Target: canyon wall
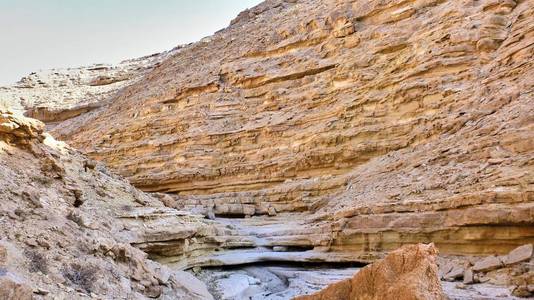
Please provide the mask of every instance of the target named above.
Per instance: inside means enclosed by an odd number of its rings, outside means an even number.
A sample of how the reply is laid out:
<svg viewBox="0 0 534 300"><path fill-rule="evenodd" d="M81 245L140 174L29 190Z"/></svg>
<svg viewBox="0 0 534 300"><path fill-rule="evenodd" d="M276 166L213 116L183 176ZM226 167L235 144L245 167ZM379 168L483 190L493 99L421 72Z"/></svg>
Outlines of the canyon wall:
<svg viewBox="0 0 534 300"><path fill-rule="evenodd" d="M238 17L229 28L186 48L163 62L143 79L117 94L109 107L67 122L52 132L96 159L101 160L145 191L170 193L176 206L221 215L263 215L287 212L306 220L307 224L277 235L294 235L289 239L276 238L281 246L297 240L301 246L370 255L411 242L434 242L445 253L465 254L502 253L534 240L532 156L533 152L533 1L307 1L268 1Z"/></svg>

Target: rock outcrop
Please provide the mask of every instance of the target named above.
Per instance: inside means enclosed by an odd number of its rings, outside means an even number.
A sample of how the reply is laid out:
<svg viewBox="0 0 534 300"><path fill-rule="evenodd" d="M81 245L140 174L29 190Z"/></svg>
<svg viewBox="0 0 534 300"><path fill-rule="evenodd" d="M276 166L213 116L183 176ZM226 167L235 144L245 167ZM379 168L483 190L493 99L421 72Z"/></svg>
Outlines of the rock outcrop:
<svg viewBox="0 0 534 300"><path fill-rule="evenodd" d="M420 244L405 246L388 254L384 259L376 262L360 270L353 278L338 282L315 294L294 298L298 300L366 300L393 299L404 300L423 299L428 300L432 299L439 300L447 299L441 288L438 276L438 268L436 264L437 249L432 244L428 245Z"/></svg>
<svg viewBox="0 0 534 300"><path fill-rule="evenodd" d="M177 299L212 299L204 284L188 273L173 270L147 259L147 254L129 244L134 240L141 240L145 235L129 222L122 222L122 214L141 215L147 210L165 210L173 212L156 199L135 189L125 180L109 172L100 164L95 164L73 149L43 133L44 123L6 111L0 110L0 256L0 299L79 299L88 298L123 299L139 299L159 297ZM192 215L182 212L182 217L171 218L176 232L187 229L182 225L187 223L189 231L194 223L199 228L206 225ZM162 218L152 215L153 221L171 222Z"/></svg>

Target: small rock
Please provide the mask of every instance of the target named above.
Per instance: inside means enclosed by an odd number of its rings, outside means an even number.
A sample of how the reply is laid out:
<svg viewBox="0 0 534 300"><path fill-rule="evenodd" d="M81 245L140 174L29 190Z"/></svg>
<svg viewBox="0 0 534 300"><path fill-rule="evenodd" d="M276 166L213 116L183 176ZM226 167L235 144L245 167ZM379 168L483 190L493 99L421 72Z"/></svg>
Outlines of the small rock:
<svg viewBox="0 0 534 300"><path fill-rule="evenodd" d="M38 245L37 241L33 238L29 238L24 241L26 245L33 247L37 247Z"/></svg>
<svg viewBox="0 0 534 300"><path fill-rule="evenodd" d="M444 276L446 280L455 279L461 278L463 276L464 272L464 268L463 268L459 266L455 265L450 272L449 272Z"/></svg>
<svg viewBox="0 0 534 300"><path fill-rule="evenodd" d="M460 283L455 286L455 287L459 289L466 289L467 287L468 286L462 283Z"/></svg>
<svg viewBox="0 0 534 300"><path fill-rule="evenodd" d="M533 245L531 244L527 244L516 248L509 253L509 254L505 256L504 261L505 265L509 265L528 260L532 257L533 251Z"/></svg>
<svg viewBox="0 0 534 300"><path fill-rule="evenodd" d="M51 293L47 290L42 288L36 288L38 289L34 291L34 294L40 295L44 295L43 296L48 294Z"/></svg>
<svg viewBox="0 0 534 300"><path fill-rule="evenodd" d="M38 245L44 248L49 249L50 249L51 246L49 242L44 238L42 237L38 237L36 241L37 241Z"/></svg>
<svg viewBox="0 0 534 300"><path fill-rule="evenodd" d="M43 206L40 199L39 195L35 192L30 192L24 191L22 194L23 199L33 204L34 207L38 208L42 208Z"/></svg>
<svg viewBox="0 0 534 300"><path fill-rule="evenodd" d="M275 208L271 206L271 207L268 208L268 215L271 216L276 216L277 214L277 212Z"/></svg>
<svg viewBox="0 0 534 300"><path fill-rule="evenodd" d="M88 169L93 170L95 169L97 163L95 162L97 161L92 160L88 160L90 159L84 161L84 165L83 166L85 171L86 171L87 173Z"/></svg>
<svg viewBox="0 0 534 300"><path fill-rule="evenodd" d="M500 258L496 256L490 256L476 262L472 269L472 270L477 272L494 270L499 268L503 266L502 262Z"/></svg>
<svg viewBox="0 0 534 300"><path fill-rule="evenodd" d="M444 279L445 275L451 271L453 267L453 264L449 262L445 263L445 262L441 263L440 262L439 269L439 275L441 279Z"/></svg>
<svg viewBox="0 0 534 300"><path fill-rule="evenodd" d="M72 204L76 207L80 207L85 201L85 199L83 191L79 189L73 189L71 190L75 198L74 204Z"/></svg>
<svg viewBox="0 0 534 300"><path fill-rule="evenodd" d="M289 249L285 246L274 246L273 249L274 252L287 252L288 250Z"/></svg>
<svg viewBox="0 0 534 300"><path fill-rule="evenodd" d="M5 264L7 260L7 249L5 247L0 245L0 266Z"/></svg>
<svg viewBox="0 0 534 300"><path fill-rule="evenodd" d="M472 270L471 269L467 269L464 271L463 278L463 283L466 284L470 284L474 283L474 274Z"/></svg>

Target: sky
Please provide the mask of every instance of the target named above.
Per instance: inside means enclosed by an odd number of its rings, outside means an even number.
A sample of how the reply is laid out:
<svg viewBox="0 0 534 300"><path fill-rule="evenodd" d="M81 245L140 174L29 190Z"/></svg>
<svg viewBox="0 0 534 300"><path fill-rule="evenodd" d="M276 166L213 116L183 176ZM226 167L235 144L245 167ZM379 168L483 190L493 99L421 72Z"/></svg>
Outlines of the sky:
<svg viewBox="0 0 534 300"><path fill-rule="evenodd" d="M169 50L178 45L196 41L225 27L240 11L258 4L262 0L0 0L0 86L14 83L24 76L34 71L45 69L83 66L95 63L117 63L123 60Z"/></svg>

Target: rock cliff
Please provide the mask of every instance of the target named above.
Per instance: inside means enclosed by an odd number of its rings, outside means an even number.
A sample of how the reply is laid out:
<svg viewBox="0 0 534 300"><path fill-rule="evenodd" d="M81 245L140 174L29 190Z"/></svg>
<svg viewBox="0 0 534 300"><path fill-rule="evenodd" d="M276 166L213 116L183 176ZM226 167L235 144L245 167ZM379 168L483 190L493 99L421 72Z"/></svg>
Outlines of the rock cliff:
<svg viewBox="0 0 534 300"><path fill-rule="evenodd" d="M173 198L172 205L218 216L246 216L288 213L301 224L271 234L270 246L293 246L356 253L363 259L374 253L394 249L406 242L434 242L444 254L479 254L502 253L534 240L532 210L533 106L533 1L448 1L426 0L402 1L305 1L267 1L237 18L231 26L206 39L181 49L138 82L117 93L106 107L63 123L52 133L111 167L144 191L168 193Z"/></svg>
<svg viewBox="0 0 534 300"><path fill-rule="evenodd" d="M126 60L115 65L109 64L96 64L84 67L62 69L42 70L30 74L11 86L0 87L0 106L10 107L9 109L43 121L51 128L58 123L78 116L91 111L105 105L111 96L121 89L136 82L162 61L178 51L182 47L177 47L172 50L139 58Z"/></svg>

